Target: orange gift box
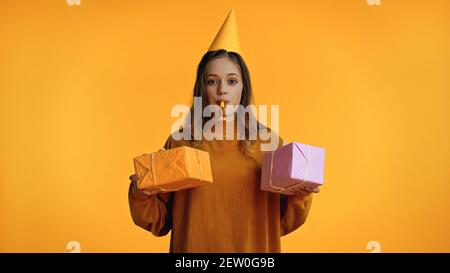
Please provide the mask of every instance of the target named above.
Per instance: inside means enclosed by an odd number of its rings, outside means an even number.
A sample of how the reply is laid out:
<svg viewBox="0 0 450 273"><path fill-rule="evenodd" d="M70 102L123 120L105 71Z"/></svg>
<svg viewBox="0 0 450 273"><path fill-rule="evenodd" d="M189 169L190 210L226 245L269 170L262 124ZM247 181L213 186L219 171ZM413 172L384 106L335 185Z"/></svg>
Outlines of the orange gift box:
<svg viewBox="0 0 450 273"><path fill-rule="evenodd" d="M139 156L133 159L135 169L138 179L136 184L138 189L148 191L158 190L163 191L178 191L199 186L213 182L210 161L208 152L200 150L187 146L182 146L176 148Z"/></svg>

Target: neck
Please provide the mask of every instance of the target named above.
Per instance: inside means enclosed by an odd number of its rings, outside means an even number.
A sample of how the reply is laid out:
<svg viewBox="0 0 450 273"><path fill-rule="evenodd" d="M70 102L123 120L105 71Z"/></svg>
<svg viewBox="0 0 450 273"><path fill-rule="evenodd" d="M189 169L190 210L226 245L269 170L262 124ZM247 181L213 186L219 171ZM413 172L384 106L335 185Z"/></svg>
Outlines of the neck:
<svg viewBox="0 0 450 273"><path fill-rule="evenodd" d="M222 140L237 140L238 138L238 130L237 121L235 117L234 122L231 118L225 119L221 118L222 132ZM216 129L215 125L211 130L214 135L216 131ZM227 136L227 130L230 130L229 136ZM219 123L217 125L221 123L219 121ZM216 139L218 138L216 135Z"/></svg>

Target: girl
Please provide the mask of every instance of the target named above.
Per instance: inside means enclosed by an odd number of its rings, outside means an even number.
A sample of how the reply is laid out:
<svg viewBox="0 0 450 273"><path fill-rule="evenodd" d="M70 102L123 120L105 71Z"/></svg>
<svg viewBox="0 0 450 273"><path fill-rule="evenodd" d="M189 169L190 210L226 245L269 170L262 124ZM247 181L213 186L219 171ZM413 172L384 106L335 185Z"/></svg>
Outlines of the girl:
<svg viewBox="0 0 450 273"><path fill-rule="evenodd" d="M295 189L293 195L285 195L260 190L262 154L260 145L265 142L260 139L228 140L174 140L170 135L164 146L165 150L185 145L209 152L214 183L198 187L174 192L144 192L137 189L135 184L137 179L136 175L130 176L131 182L129 189L129 202L132 218L135 224L149 231L156 236L164 236L171 230L170 252L281 252L280 237L297 229L305 222L311 205L313 192L318 192L319 188ZM198 67L193 97L202 97L203 106L223 103L227 104L247 106L253 102L252 91L249 72L245 63L239 53L220 49L206 52ZM236 132L238 122L244 122L247 136L250 128L244 119L223 119L224 133L227 126L234 126ZM209 117L202 117L201 125L208 121ZM258 122L259 129L265 128ZM282 142L280 137L280 147Z"/></svg>

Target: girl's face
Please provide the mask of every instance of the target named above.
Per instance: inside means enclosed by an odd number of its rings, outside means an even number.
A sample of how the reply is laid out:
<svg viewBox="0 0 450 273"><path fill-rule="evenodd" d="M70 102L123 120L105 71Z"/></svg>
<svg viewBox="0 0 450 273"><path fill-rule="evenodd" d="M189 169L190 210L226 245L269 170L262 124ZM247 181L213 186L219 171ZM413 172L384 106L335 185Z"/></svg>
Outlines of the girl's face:
<svg viewBox="0 0 450 273"><path fill-rule="evenodd" d="M236 105L240 104L243 88L242 75L239 66L233 61L227 57L220 57L213 59L207 64L205 72L204 86L206 90L208 104L210 105L214 104L219 105L222 100L223 100L225 104Z"/></svg>

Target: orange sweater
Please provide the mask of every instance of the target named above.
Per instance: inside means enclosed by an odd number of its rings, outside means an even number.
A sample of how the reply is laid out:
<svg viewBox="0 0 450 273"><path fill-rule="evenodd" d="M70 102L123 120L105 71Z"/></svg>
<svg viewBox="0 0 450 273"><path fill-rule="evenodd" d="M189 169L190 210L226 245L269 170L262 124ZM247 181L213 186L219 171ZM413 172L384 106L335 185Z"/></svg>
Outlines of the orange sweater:
<svg viewBox="0 0 450 273"><path fill-rule="evenodd" d="M312 193L306 197L298 195L289 196L260 190L260 186L262 155L258 145L254 160L245 155L241 151L237 140L214 140L206 142L202 149L209 152L214 183L181 191L148 195L136 189L130 183L129 194L129 202L132 218L135 224L149 231L156 236L164 236L171 230L170 252L281 252L280 237L295 230L305 222L312 202ZM185 140L176 141L169 136L164 148L168 149L190 144Z"/></svg>

